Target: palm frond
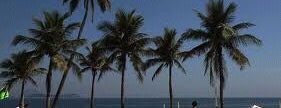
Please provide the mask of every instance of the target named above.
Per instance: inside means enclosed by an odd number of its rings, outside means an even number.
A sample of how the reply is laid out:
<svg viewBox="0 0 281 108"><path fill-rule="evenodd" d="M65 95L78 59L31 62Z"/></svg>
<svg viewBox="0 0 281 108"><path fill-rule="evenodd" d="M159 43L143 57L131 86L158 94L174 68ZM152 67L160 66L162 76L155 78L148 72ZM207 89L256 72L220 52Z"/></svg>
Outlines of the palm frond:
<svg viewBox="0 0 281 108"><path fill-rule="evenodd" d="M208 32L207 34L206 31L199 29L193 30L195 29L188 29L187 31L182 34L183 40L202 40L203 41L209 38L208 36Z"/></svg>
<svg viewBox="0 0 281 108"><path fill-rule="evenodd" d="M37 27L40 28L44 29L45 27L44 22L39 19L35 18L32 18L32 20Z"/></svg>
<svg viewBox="0 0 281 108"><path fill-rule="evenodd" d="M68 61L67 64L68 67L71 67L73 73L81 82L82 78L81 69L79 65L70 59L68 58L66 58L66 61Z"/></svg>
<svg viewBox="0 0 281 108"><path fill-rule="evenodd" d="M110 0L97 0L100 8L102 11L103 12L107 11L106 10L111 8L111 4ZM92 1L94 0L90 0Z"/></svg>
<svg viewBox="0 0 281 108"><path fill-rule="evenodd" d="M72 50L63 50L62 52L65 54L70 56L71 54L75 59L80 60L85 60L86 59L83 54L82 54L79 52Z"/></svg>
<svg viewBox="0 0 281 108"><path fill-rule="evenodd" d="M0 78L12 78L16 75L15 71L2 71L0 74Z"/></svg>
<svg viewBox="0 0 281 108"><path fill-rule="evenodd" d="M87 40L85 39L76 39L74 40L69 40L63 41L65 42L61 44L61 46L67 49L70 48L77 49L77 48L82 46L82 45L86 44Z"/></svg>
<svg viewBox="0 0 281 108"><path fill-rule="evenodd" d="M80 27L80 23L76 22L77 23L72 23L66 26L64 31L66 31L64 32L70 35L74 30L75 30Z"/></svg>
<svg viewBox="0 0 281 108"><path fill-rule="evenodd" d="M97 25L97 29L103 32L108 34L116 31L116 29L112 23L107 21L104 21L102 22Z"/></svg>
<svg viewBox="0 0 281 108"><path fill-rule="evenodd" d="M161 64L154 73L152 79L152 80L156 79L154 78L157 77L160 73L164 65L165 64Z"/></svg>
<svg viewBox="0 0 281 108"><path fill-rule="evenodd" d="M208 20L207 16L206 16L202 13L196 10L193 10L199 18L203 21L204 21Z"/></svg>
<svg viewBox="0 0 281 108"><path fill-rule="evenodd" d="M178 60L174 60L174 63L177 67L178 68L185 74L186 74L186 70L185 69Z"/></svg>
<svg viewBox="0 0 281 108"><path fill-rule="evenodd" d="M193 56L196 55L198 56L205 53L209 48L210 50L211 45L212 47L212 42L211 41L207 41L195 47L189 51L184 52L181 54L186 56L185 57L183 60L184 61L188 58Z"/></svg>
<svg viewBox="0 0 281 108"><path fill-rule="evenodd" d="M117 56L115 60L116 65L118 70L121 72L125 71L126 69L125 65L126 67L126 55L119 55L121 56Z"/></svg>
<svg viewBox="0 0 281 108"><path fill-rule="evenodd" d="M246 29L250 27L255 26L255 24L248 22L242 22L244 23L240 23L233 26L232 28L237 31L244 29Z"/></svg>
<svg viewBox="0 0 281 108"><path fill-rule="evenodd" d="M163 62L163 59L155 58L151 59L149 59L143 64L142 69L144 71L153 66L162 62Z"/></svg>
<svg viewBox="0 0 281 108"><path fill-rule="evenodd" d="M232 2L232 3L229 4L224 13L224 18L227 18L224 20L228 23L232 22L234 18L234 12L236 11L237 5L236 4Z"/></svg>
<svg viewBox="0 0 281 108"><path fill-rule="evenodd" d="M139 50L140 55L145 56L151 57L156 56L155 51L154 49L150 48L144 48Z"/></svg>
<svg viewBox="0 0 281 108"><path fill-rule="evenodd" d="M250 34L242 34L244 35L239 35L234 37L228 40L230 41L230 42L236 45L241 45L246 46L251 45L255 45L259 46L262 45L262 41L254 36Z"/></svg>
<svg viewBox="0 0 281 108"><path fill-rule="evenodd" d="M40 45L38 44L42 44L44 43L39 40L25 36L21 35L17 35L12 42L12 45L25 44L26 44L30 45L34 47Z"/></svg>
<svg viewBox="0 0 281 108"><path fill-rule="evenodd" d="M207 75L205 74L209 73L209 77L210 85L213 86L214 86L215 82L214 84L214 79L216 75L216 74L213 69L214 65L213 67L213 59L214 53L212 49L210 51L209 50L205 56L204 61L204 66L205 64L204 68L205 67L204 71L204 75Z"/></svg>
<svg viewBox="0 0 281 108"><path fill-rule="evenodd" d="M29 77L26 79L30 82L31 82L32 85L37 86L37 82L31 77Z"/></svg>
<svg viewBox="0 0 281 108"><path fill-rule="evenodd" d="M7 80L6 80L4 84L6 89L9 91L11 90L14 85L18 82L19 78L12 78Z"/></svg>
<svg viewBox="0 0 281 108"><path fill-rule="evenodd" d="M4 69L14 69L15 67L13 61L10 59L6 59L0 63L0 67Z"/></svg>
<svg viewBox="0 0 281 108"><path fill-rule="evenodd" d="M80 2L80 0L71 0L69 4L69 8L71 13L74 12L74 9L75 11L78 6Z"/></svg>
<svg viewBox="0 0 281 108"><path fill-rule="evenodd" d="M131 61L135 71L136 71L137 76L139 81L141 81L142 83L143 79L142 71L141 67L143 64L143 63L140 57L138 57L140 56L136 54L132 54L130 58L130 62Z"/></svg>
<svg viewBox="0 0 281 108"><path fill-rule="evenodd" d="M233 61L237 63L236 64L240 66L240 70L242 70L246 67L244 66L250 65L250 63L247 57L237 48L233 46L229 45L228 46L226 49L226 50Z"/></svg>
<svg viewBox="0 0 281 108"><path fill-rule="evenodd" d="M120 71L116 70L110 66L108 65L110 64L105 64L100 70L100 75L99 73L98 81L100 81L105 73L110 72L116 72L116 73Z"/></svg>
<svg viewBox="0 0 281 108"><path fill-rule="evenodd" d="M37 68L35 69L34 69L29 72L29 76L32 77L42 75L47 73L47 69L43 68Z"/></svg>
<svg viewBox="0 0 281 108"><path fill-rule="evenodd" d="M87 71L92 69L91 68L91 67L88 66L84 68L81 70L82 73Z"/></svg>
<svg viewBox="0 0 281 108"><path fill-rule="evenodd" d="M67 66L67 60L66 59L68 58L62 55L54 55L51 59L53 60L51 60L53 63L53 68L56 69L65 70Z"/></svg>

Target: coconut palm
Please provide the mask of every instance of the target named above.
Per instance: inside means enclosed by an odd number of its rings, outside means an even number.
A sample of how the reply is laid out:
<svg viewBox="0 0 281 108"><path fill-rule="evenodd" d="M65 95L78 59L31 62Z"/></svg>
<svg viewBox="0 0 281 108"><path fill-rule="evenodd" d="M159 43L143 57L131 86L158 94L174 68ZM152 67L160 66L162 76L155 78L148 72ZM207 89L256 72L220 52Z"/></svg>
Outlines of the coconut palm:
<svg viewBox="0 0 281 108"><path fill-rule="evenodd" d="M124 88L125 72L127 64L126 63L128 59L131 62L134 69L138 77L138 80L142 81L143 77L142 73L141 66L143 63L141 57L141 55L145 54L145 48L146 44L148 44L150 39L149 38L145 38L145 34L139 31L143 24L143 17L139 15L135 15L135 11L128 12L128 13L121 10L118 10L114 17L116 17L114 22L106 22L108 21L102 22L99 26L98 24L98 29L102 31L105 35L101 42L101 46L105 47L106 48L109 53L110 51L109 61L115 62L114 63L117 68L121 73L121 108L125 108L124 101Z"/></svg>
<svg viewBox="0 0 281 108"><path fill-rule="evenodd" d="M181 49L183 41L182 38L181 38L177 40L176 37L176 30L174 29L170 29L166 28L165 27L163 37L159 36L153 39L156 46L156 49L151 49L151 50L154 54L155 57L151 59L148 59L143 66L144 71L145 70L153 66L158 65L159 65L154 74L152 78L153 81L162 71L165 67L169 68L169 85L170 103L170 108L174 107L173 106L173 102L172 75L172 68L175 64L185 75L186 73L186 72L184 68L179 61L183 59L184 57L184 52L181 52Z"/></svg>
<svg viewBox="0 0 281 108"><path fill-rule="evenodd" d="M84 0L84 9L85 9L83 18L81 24L78 34L77 39L80 39L83 32L84 28L87 18L88 17L89 9L91 10L92 18L92 23L93 21L94 9L95 4L95 0ZM67 67L63 73L63 75L61 79L60 83L55 96L52 107L53 108L56 106L58 99L61 93L65 82L69 71L71 67L70 66L71 62L68 62L69 66L68 64ZM63 3L69 3L69 8L71 13L75 11L82 0L63 0ZM110 0L97 0L99 6L103 13L104 12L112 7L111 6ZM71 55L69 61L73 61L72 60L74 57L74 55Z"/></svg>
<svg viewBox="0 0 281 108"><path fill-rule="evenodd" d="M250 34L242 34L240 30L246 29L254 25L254 24L247 22L237 24L233 25L233 21L235 17L234 14L238 6L234 3L230 3L226 8L223 0L210 0L206 6L207 13L205 14L196 11L197 15L200 19L202 28L198 29L191 29L187 31L187 32L183 34L187 40L200 40L203 42L194 48L187 54L188 56L205 54L204 64L205 66L205 73L208 73L210 77L210 82L212 86L215 78L219 80L220 100L220 108L223 108L223 92L225 85L225 81L227 73L227 69L224 55L228 55L232 61L234 61L240 68L242 71L246 66L250 65L248 58L241 52L239 46L256 45L261 45L262 42L254 36Z"/></svg>
<svg viewBox="0 0 281 108"><path fill-rule="evenodd" d="M111 1L109 0L63 0L63 4L68 3L69 5L69 10L72 14L75 11L81 2L83 2L84 6L84 16L82 22L86 23L85 22L86 20L90 9L90 11L92 19L93 22L93 18L95 9L95 4L97 1L99 8L100 6L100 10L103 12L104 12L109 9L111 8Z"/></svg>
<svg viewBox="0 0 281 108"><path fill-rule="evenodd" d="M64 70L67 66L71 66L74 71L75 72L79 72L79 68L74 62L70 61L68 57L63 54L65 50L73 50L82 45L85 43L85 39L71 39L71 33L76 29L79 27L79 23L74 23L66 24L65 22L67 18L69 18L70 15L66 13L66 14L61 15L58 11L55 11L51 12L44 12L44 15L45 19L43 20L36 19L32 19L36 26L37 27L33 29L29 29L30 35L32 36L28 36L20 35L16 36L12 43L14 45L21 44L25 44L29 45L34 48L34 53L39 56L43 56L45 55L49 57L49 64L48 71L46 79L46 108L50 108L50 97L51 89L52 71L55 69L59 69ZM66 66L66 61L70 62Z"/></svg>
<svg viewBox="0 0 281 108"><path fill-rule="evenodd" d="M88 15L89 12L91 12L92 21L93 23L93 19L95 7L95 3L97 2L99 7L100 7L101 11L104 12L109 9L111 8L111 4L110 0L96 0L98 1L94 0L63 0L63 4L68 3L69 5L69 9L70 13L73 13L77 8L82 1L84 5L84 15L82 20L80 29L79 30L77 38L80 39L83 32L84 28Z"/></svg>
<svg viewBox="0 0 281 108"><path fill-rule="evenodd" d="M0 68L4 70L0 73L0 77L6 79L7 79L4 84L6 90L9 90L13 88L16 83L21 82L21 89L19 105L20 108L23 108L24 104L24 94L25 84L29 82L30 83L36 86L37 84L33 77L43 74L46 70L46 69L38 67L38 62L39 64L40 60L38 57L34 57L29 53L26 52L26 51L22 51L15 54L12 54L11 58L5 60L0 63Z"/></svg>
<svg viewBox="0 0 281 108"><path fill-rule="evenodd" d="M92 73L92 80L91 95L91 99L90 106L91 108L95 108L94 95L95 88L95 84L97 76L98 76L98 80L100 80L104 74L105 72L114 71L115 71L114 69L110 67L110 64L107 59L104 52L103 53L102 48L99 47L99 41L92 43L92 47L91 49L88 47L86 48L88 52L88 53L85 57L80 55L81 59L80 58L81 63L79 64L84 68L80 71L82 72L91 71Z"/></svg>

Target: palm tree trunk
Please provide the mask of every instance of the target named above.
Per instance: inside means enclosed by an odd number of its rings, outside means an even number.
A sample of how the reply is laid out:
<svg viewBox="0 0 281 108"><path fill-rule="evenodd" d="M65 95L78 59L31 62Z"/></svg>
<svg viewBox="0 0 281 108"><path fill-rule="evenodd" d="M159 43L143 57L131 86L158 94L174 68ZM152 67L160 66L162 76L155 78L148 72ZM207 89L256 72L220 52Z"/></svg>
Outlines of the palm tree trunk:
<svg viewBox="0 0 281 108"><path fill-rule="evenodd" d="M58 88L53 102L52 105L52 107L50 108L55 108L56 105L58 101L59 96L61 93L63 89L64 83L67 77L69 70L71 67L70 61L69 63L68 61L67 68L64 72L61 80ZM71 60L73 59L73 55L72 58L68 59Z"/></svg>
<svg viewBox="0 0 281 108"><path fill-rule="evenodd" d="M51 86L52 75L53 61L51 56L50 58L49 69L47 74L46 81L46 93L47 91L46 96L46 108L50 108L50 100Z"/></svg>
<svg viewBox="0 0 281 108"><path fill-rule="evenodd" d="M121 83L121 108L125 108L124 92L124 83L125 75L126 61L126 55L122 55L122 59L123 63L122 70Z"/></svg>
<svg viewBox="0 0 281 108"><path fill-rule="evenodd" d="M94 71L93 70L92 75L93 79L92 77L92 83L91 96L91 103L90 101L91 108L95 108L95 104L94 95L95 84L96 72Z"/></svg>
<svg viewBox="0 0 281 108"><path fill-rule="evenodd" d="M58 88L53 102L52 104L52 108L55 108L56 105L59 97L61 93L65 82L69 71L71 67L71 66L72 65L67 65L67 67L65 71L64 72L62 77ZM78 39L80 39L84 29L85 24L88 14L88 1L86 4L86 9L84 15L79 31L77 38ZM70 61L72 61L74 57L74 55L71 55L69 60L68 64L70 64Z"/></svg>
<svg viewBox="0 0 281 108"><path fill-rule="evenodd" d="M217 70L219 70L219 74L220 80L219 79L220 83L220 108L223 108L224 107L223 94L225 80L224 77L224 69L223 58L222 49L220 46L218 49L218 54L217 52L218 56L217 54L218 57L217 58L219 63L218 64L219 69Z"/></svg>
<svg viewBox="0 0 281 108"><path fill-rule="evenodd" d="M170 108L173 108L173 97L172 84L172 65L170 65L169 68L169 87L170 101Z"/></svg>
<svg viewBox="0 0 281 108"><path fill-rule="evenodd" d="M124 72L125 74L124 70L122 73L121 80L121 108L125 108L124 103Z"/></svg>
<svg viewBox="0 0 281 108"><path fill-rule="evenodd" d="M82 22L80 27L79 30L78 34L77 39L80 39L83 32L86 21L88 14L88 4L89 0L87 0L84 14Z"/></svg>
<svg viewBox="0 0 281 108"><path fill-rule="evenodd" d="M223 85L224 87L223 83L223 79L221 75L221 71L220 74L220 108L223 108L224 104L223 99L223 92L224 88Z"/></svg>
<svg viewBox="0 0 281 108"><path fill-rule="evenodd" d="M19 108L24 108L24 90L25 84L25 80L23 80L22 83L21 93L20 97Z"/></svg>

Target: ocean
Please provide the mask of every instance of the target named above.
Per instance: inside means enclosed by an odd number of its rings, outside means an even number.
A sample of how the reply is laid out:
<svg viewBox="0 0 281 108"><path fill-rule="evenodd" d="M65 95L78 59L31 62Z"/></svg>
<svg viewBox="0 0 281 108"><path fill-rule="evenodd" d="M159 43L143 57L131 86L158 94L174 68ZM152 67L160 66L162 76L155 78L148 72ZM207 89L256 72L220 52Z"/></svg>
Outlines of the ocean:
<svg viewBox="0 0 281 108"><path fill-rule="evenodd" d="M281 98L225 98L225 108L247 108L250 106L255 104L260 106L263 108L279 108L279 101L281 101ZM163 108L163 107L165 103L166 108L170 107L169 106L169 99L167 98L127 98L126 101L126 108ZM195 99L198 103L198 108L215 108L215 102L213 98L175 98L174 101L174 108L178 108L178 101L180 105L180 108L191 108L191 104ZM57 108L89 108L89 102L90 100L86 98L73 98L71 99L61 99ZM120 99L116 98L99 98L97 99L96 100L96 108L119 108L120 103ZM25 99L25 102L29 104L28 108L43 108L45 107L44 103L45 99ZM16 108L17 103L18 105L18 100L12 99L8 99L10 100L0 101L0 108Z"/></svg>

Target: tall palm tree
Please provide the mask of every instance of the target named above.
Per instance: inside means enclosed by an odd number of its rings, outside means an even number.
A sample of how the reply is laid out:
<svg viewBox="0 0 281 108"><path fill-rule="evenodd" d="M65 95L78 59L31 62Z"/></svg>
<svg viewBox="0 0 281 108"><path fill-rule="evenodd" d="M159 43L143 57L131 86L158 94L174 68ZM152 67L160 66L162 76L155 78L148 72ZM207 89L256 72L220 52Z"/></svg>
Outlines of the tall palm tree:
<svg viewBox="0 0 281 108"><path fill-rule="evenodd" d="M233 21L235 17L234 14L238 6L234 3L230 3L226 8L223 0L210 0L206 6L207 13L205 14L196 11L197 15L200 19L202 28L198 29L191 29L187 31L187 32L183 34L187 40L200 40L203 42L191 50L188 54L188 56L205 54L204 64L205 66L205 73L209 73L211 86L213 85L215 78L219 80L220 84L219 83L220 93L219 91L220 97L220 108L223 108L223 92L225 85L225 81L227 73L227 69L224 55L228 55L232 61L239 65L241 70L245 68L246 66L250 64L248 59L240 50L240 46L255 45L260 45L262 44L261 40L250 34L242 34L240 30L245 29L255 25L254 24L247 22L237 24L233 25Z"/></svg>
<svg viewBox="0 0 281 108"><path fill-rule="evenodd" d="M84 68L80 71L82 72L91 71L92 73L92 82L91 95L91 99L90 106L91 108L95 108L94 90L95 86L95 82L98 75L99 74L98 80L100 80L104 74L106 72L111 71L115 71L114 69L110 67L110 63L109 63L105 54L102 49L99 45L99 41L92 43L92 47L91 49L88 47L86 48L88 52L88 54L84 57L83 55L80 60L81 61L80 65Z"/></svg>
<svg viewBox="0 0 281 108"><path fill-rule="evenodd" d="M89 9L91 10L92 18L92 23L93 21L94 10L95 4L94 0L84 0L84 10L85 8L84 14L79 31L77 37L77 39L80 39L83 32L86 21L88 16L89 10ZM60 83L55 96L52 107L53 108L56 106L58 99L61 93L65 82L69 71L71 67L70 66L71 62L74 58L74 55L71 55L67 67L63 73L63 75L61 79ZM82 0L63 0L63 3L69 3L69 8L71 13L75 11ZM103 13L104 12L106 11L106 10L111 8L111 4L110 0L97 0L99 6Z"/></svg>
<svg viewBox="0 0 281 108"><path fill-rule="evenodd" d="M89 11L91 14L92 20L93 22L93 18L95 9L95 4L97 1L99 8L100 6L100 10L103 12L104 12L109 9L111 8L111 1L109 0L63 0L63 4L68 3L69 5L69 10L72 14L75 11L81 2L83 2L84 8L85 9L84 12L84 16L82 22L84 22L84 25L87 18Z"/></svg>
<svg viewBox="0 0 281 108"><path fill-rule="evenodd" d="M169 69L169 85L170 103L170 108L174 107L173 106L173 98L172 79L172 68L175 64L185 75L186 73L186 72L184 68L179 61L180 59L181 61L184 57L184 52L181 52L181 49L183 41L182 38L181 38L177 40L176 37L176 30L174 29L170 29L166 28L165 27L163 37L159 36L153 39L156 46L156 49L151 49L151 50L154 54L155 57L151 59L148 59L143 66L144 71L145 70L152 66L159 65L159 66L156 70L152 78L152 80L159 75L164 67L168 67Z"/></svg>
<svg viewBox="0 0 281 108"><path fill-rule="evenodd" d="M37 27L33 29L29 29L30 35L32 36L28 36L20 35L16 36L12 43L13 45L22 44L26 44L32 46L34 49L34 53L39 56L43 56L45 55L49 57L49 66L47 75L46 80L46 108L50 108L50 97L51 89L52 71L55 69L59 69L64 70L66 67L66 61L70 62L69 58L64 55L64 51L71 50L73 50L82 45L85 43L85 39L71 39L71 33L76 29L79 27L79 23L73 23L67 24L65 23L66 19L70 17L70 15L66 13L66 14L61 15L58 11L55 11L51 12L44 12L44 18L45 16L45 20L33 19L33 21ZM79 68L75 63L71 61L71 63L68 63L72 68L75 72L79 72Z"/></svg>
<svg viewBox="0 0 281 108"><path fill-rule="evenodd" d="M0 73L0 77L6 79L7 79L4 84L5 88L6 89L10 90L16 83L21 81L21 92L20 96L19 107L22 108L24 107L24 94L25 84L28 82L36 86L37 84L35 80L32 78L34 77L44 73L47 70L43 68L38 68L38 63L39 65L40 59L37 57L35 57L25 51L22 51L15 54L12 54L11 58L5 60L0 63L0 68L4 70Z"/></svg>
<svg viewBox="0 0 281 108"><path fill-rule="evenodd" d="M139 31L143 24L143 17L139 15L135 15L135 11L132 11L128 13L121 10L118 10L114 17L116 17L114 22L106 22L108 21L102 22L99 26L98 24L98 29L102 31L103 32L105 36L102 41L102 46L106 48L109 53L110 51L109 61L110 61L114 62L117 67L118 71L122 72L121 73L121 108L125 108L124 101L124 86L126 63L128 59L129 59L133 66L138 77L138 80L142 81L143 77L142 73L141 66L143 63L141 57L141 55L145 54L145 47L149 42L150 38L145 38L146 35L144 33L140 33Z"/></svg>

